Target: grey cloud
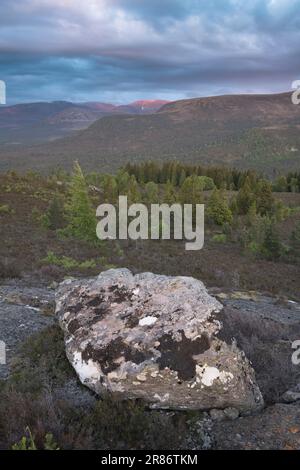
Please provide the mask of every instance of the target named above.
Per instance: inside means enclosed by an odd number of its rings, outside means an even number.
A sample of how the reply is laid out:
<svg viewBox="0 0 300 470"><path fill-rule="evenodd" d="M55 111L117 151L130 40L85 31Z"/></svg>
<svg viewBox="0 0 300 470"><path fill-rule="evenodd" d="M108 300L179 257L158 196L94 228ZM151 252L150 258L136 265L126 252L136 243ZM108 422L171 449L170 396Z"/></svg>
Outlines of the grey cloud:
<svg viewBox="0 0 300 470"><path fill-rule="evenodd" d="M224 92L261 91L276 91L287 89L290 83L300 75L300 55L298 51L300 40L300 0L255 0L248 2L236 0L111 0L60 2L56 0L1 0L0 78L7 81L9 100L14 101L27 101L39 99L113 99L120 102L141 97L175 98Z"/></svg>

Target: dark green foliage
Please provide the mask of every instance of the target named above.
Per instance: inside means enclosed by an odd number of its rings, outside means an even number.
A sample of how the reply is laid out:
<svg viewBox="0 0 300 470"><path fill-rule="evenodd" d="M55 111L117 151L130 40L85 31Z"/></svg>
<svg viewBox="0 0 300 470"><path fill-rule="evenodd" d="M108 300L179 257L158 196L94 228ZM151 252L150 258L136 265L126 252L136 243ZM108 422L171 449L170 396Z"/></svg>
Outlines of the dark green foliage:
<svg viewBox="0 0 300 470"><path fill-rule="evenodd" d="M121 195L126 195L128 190L130 177L129 173L123 170L120 170L117 174L116 178L118 187L118 194Z"/></svg>
<svg viewBox="0 0 300 470"><path fill-rule="evenodd" d="M274 206L274 198L272 194L272 187L270 183L268 181L264 180L260 180L257 184L255 188L255 193L256 209L257 211L261 216L271 214Z"/></svg>
<svg viewBox="0 0 300 470"><path fill-rule="evenodd" d="M105 175L103 179L102 185L103 195L103 200L108 203L113 204L116 202L118 195L118 185L117 181L115 177L111 175Z"/></svg>
<svg viewBox="0 0 300 470"><path fill-rule="evenodd" d="M193 175L186 178L182 185L180 189L179 197L182 204L201 204L203 201L203 183L200 177L195 175Z"/></svg>
<svg viewBox="0 0 300 470"><path fill-rule="evenodd" d="M208 201L207 210L206 212L209 218L216 224L221 226L227 223L230 224L233 218L232 213L229 207L222 191L215 189L210 197Z"/></svg>
<svg viewBox="0 0 300 470"><path fill-rule="evenodd" d="M38 450L33 436L32 435L31 431L28 426L26 429L26 434L28 435L23 436L20 441L12 445L12 450L22 450L20 451L29 450ZM59 448L54 440L53 436L50 432L45 435L45 439L43 444L43 448L39 450L59 450Z"/></svg>
<svg viewBox="0 0 300 470"><path fill-rule="evenodd" d="M138 183L134 175L133 175L129 178L127 194L128 198L128 204L139 203L141 200L141 196Z"/></svg>
<svg viewBox="0 0 300 470"><path fill-rule="evenodd" d="M59 195L57 193L51 201L47 210L42 220L45 226L51 230L56 230L63 227L64 223L64 203L63 198Z"/></svg>
<svg viewBox="0 0 300 470"><path fill-rule="evenodd" d="M180 428L180 424L179 417L173 414L173 416L157 411L148 411L143 403L136 401L119 401L112 397L97 402L92 412L87 419L87 425L94 431L94 439L101 448L120 449L128 448L131 449L179 449L182 440L181 432L185 430Z"/></svg>
<svg viewBox="0 0 300 470"><path fill-rule="evenodd" d="M236 200L237 213L241 215L246 215L248 212L254 200L254 196L250 185L250 180L247 178L244 182L238 193Z"/></svg>
<svg viewBox="0 0 300 470"><path fill-rule="evenodd" d="M207 191L208 190L212 190L215 188L215 184L213 179L211 177L205 176L201 176L200 175L199 180L203 186L203 190ZM223 189L226 189L226 185L225 183L225 188Z"/></svg>
<svg viewBox="0 0 300 470"><path fill-rule="evenodd" d="M263 256L267 259L275 261L279 259L283 253L283 246L280 240L279 235L275 227L274 223L270 223L267 227L265 233L261 251L262 251Z"/></svg>
<svg viewBox="0 0 300 470"><path fill-rule="evenodd" d="M152 181L156 183L165 183L169 180L173 186L182 186L186 178L193 175L202 177L203 190L207 190L214 189L215 186L220 189L226 189L237 190L241 188L247 178L253 187L259 177L254 170L241 171L234 169L214 166L208 167L197 165L190 165L175 161L176 162L168 162L161 165L155 162L143 162L139 164L132 164L128 163L124 168L130 175L134 175L139 183L146 183ZM141 173L143 176L142 180L140 177Z"/></svg>
<svg viewBox="0 0 300 470"><path fill-rule="evenodd" d="M97 222L95 210L92 206L88 191L88 187L83 173L78 162L75 163L69 190L68 201L65 207L66 217L68 225L63 232L64 235L71 236L85 241L94 243L99 241L96 235L96 226Z"/></svg>
<svg viewBox="0 0 300 470"><path fill-rule="evenodd" d="M300 171L296 172L288 173L286 178L287 180L287 190L291 192L300 192Z"/></svg>
<svg viewBox="0 0 300 470"><path fill-rule="evenodd" d="M282 175L277 178L273 184L273 191L278 192L284 192L288 191L288 182L286 176Z"/></svg>

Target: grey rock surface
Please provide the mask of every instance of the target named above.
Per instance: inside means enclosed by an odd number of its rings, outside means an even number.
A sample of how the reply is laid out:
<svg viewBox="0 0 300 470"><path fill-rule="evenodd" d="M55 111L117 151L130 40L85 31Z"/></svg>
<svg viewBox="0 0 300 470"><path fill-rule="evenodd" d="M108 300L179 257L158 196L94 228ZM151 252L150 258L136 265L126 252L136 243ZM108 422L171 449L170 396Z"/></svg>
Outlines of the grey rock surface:
<svg viewBox="0 0 300 470"><path fill-rule="evenodd" d="M241 417L233 421L228 420L219 422L214 421L209 431L213 444L211 448L222 450L300 450L300 407L296 404L275 404L264 409L261 413L246 417Z"/></svg>
<svg viewBox="0 0 300 470"><path fill-rule="evenodd" d="M295 351L292 346L293 342L300 339L300 304L294 301L273 297L252 291L243 291L220 292L216 289L211 289L211 293L217 297L223 303L224 307L219 316L223 326L220 332L219 337L228 343L234 337L238 347L243 350L254 368L257 382L267 404L282 401L282 396L286 391L294 389L300 381L300 366L293 363L292 356Z"/></svg>
<svg viewBox="0 0 300 470"><path fill-rule="evenodd" d="M45 328L50 325L55 321L53 304L54 300L54 292L43 288L26 287L17 285L13 286L3 285L0 288L0 341L5 344L5 363L0 363L0 379L4 379L9 375L11 361L21 344L33 334ZM52 316L49 314L52 308Z"/></svg>
<svg viewBox="0 0 300 470"><path fill-rule="evenodd" d="M291 389L286 391L281 397L283 402L288 403L293 403L300 400L300 383L298 383Z"/></svg>
<svg viewBox="0 0 300 470"><path fill-rule="evenodd" d="M97 278L86 280L65 281L59 287L56 294L56 311L65 336L66 353L82 383L100 395L112 393L123 399L143 398L152 408L179 409L222 409L230 407L238 409L242 414L260 409L263 405L263 399L255 380L254 372L244 354L234 343L223 341L217 336L222 327L218 317L223 305L209 294L201 281L186 277L171 277L145 273L134 276L128 269L113 269L100 274Z"/></svg>

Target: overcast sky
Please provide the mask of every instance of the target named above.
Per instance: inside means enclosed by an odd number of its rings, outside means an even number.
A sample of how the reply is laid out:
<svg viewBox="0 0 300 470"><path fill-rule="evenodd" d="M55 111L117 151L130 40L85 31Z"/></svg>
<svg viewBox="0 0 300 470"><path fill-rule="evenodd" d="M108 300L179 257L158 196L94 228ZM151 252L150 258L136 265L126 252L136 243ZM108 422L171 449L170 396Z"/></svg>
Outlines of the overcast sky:
<svg viewBox="0 0 300 470"><path fill-rule="evenodd" d="M138 99L174 99L232 93L289 91L293 80L300 79L300 0L80 0L0 0L0 79L6 80L8 104L19 102L62 100L124 103Z"/></svg>

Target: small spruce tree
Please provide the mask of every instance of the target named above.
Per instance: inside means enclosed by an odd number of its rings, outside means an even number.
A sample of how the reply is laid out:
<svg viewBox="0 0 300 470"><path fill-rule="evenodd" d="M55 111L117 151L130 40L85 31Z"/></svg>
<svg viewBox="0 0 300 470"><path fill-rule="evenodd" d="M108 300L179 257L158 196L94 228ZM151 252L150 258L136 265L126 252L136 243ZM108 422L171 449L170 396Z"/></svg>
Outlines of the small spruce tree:
<svg viewBox="0 0 300 470"><path fill-rule="evenodd" d="M64 204L63 200L61 196L57 194L54 197L50 203L48 208L44 216L43 217L42 221L45 226L51 230L56 230L62 228L62 227L64 223Z"/></svg>
<svg viewBox="0 0 300 470"><path fill-rule="evenodd" d="M231 211L229 207L222 191L215 189L209 199L207 209L207 214L212 221L218 225L231 224L233 219Z"/></svg>
<svg viewBox="0 0 300 470"><path fill-rule="evenodd" d="M243 185L239 191L236 199L236 203L239 215L245 215L247 214L252 203L254 199L254 196L252 191L251 190L250 182L248 177L247 177Z"/></svg>
<svg viewBox="0 0 300 470"><path fill-rule="evenodd" d="M272 214L273 209L274 205L274 198L272 192L272 187L270 183L268 181L264 180L260 180L257 184L255 190L255 196L257 212L261 215L265 215Z"/></svg>
<svg viewBox="0 0 300 470"><path fill-rule="evenodd" d="M262 253L265 258L271 260L275 261L279 259L282 254L282 251L283 247L276 229L274 223L270 223L267 227L265 233L264 239L262 245Z"/></svg>
<svg viewBox="0 0 300 470"><path fill-rule="evenodd" d="M95 211L92 206L88 193L88 189L84 175L78 162L75 162L69 190L69 200L65 208L68 225L63 231L66 235L74 236L79 239L94 242L98 240L96 234L96 227L97 221Z"/></svg>

